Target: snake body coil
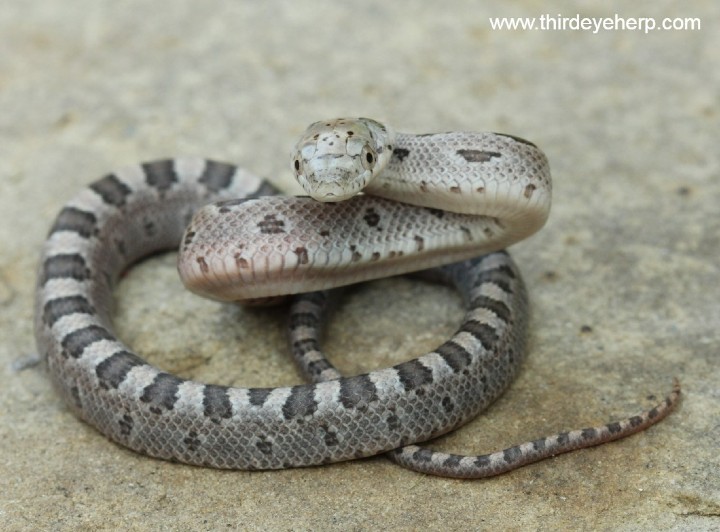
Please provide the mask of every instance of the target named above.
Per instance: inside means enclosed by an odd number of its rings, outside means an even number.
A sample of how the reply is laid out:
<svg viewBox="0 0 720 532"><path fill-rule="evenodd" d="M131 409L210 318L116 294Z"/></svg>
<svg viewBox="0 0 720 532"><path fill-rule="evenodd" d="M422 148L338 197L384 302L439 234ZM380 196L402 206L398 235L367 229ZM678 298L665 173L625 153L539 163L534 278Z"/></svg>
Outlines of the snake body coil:
<svg viewBox="0 0 720 532"><path fill-rule="evenodd" d="M498 134L451 133L421 136L398 134L391 145L383 144L390 177L402 191L381 182L372 186L408 197L410 188L424 198L444 195L454 201L465 195L488 210L457 215L428 206L422 198L415 207L367 195L339 203L322 204L309 199L280 197L272 185L232 165L199 159L164 160L125 168L92 183L62 209L50 231L41 259L36 300L36 338L54 381L72 411L114 441L151 456L218 468L267 469L313 465L367 456L429 439L467 422L501 394L517 372L522 356L527 301L519 272L506 252L493 252L535 231L544 223L549 205L549 174L543 153L525 140ZM446 264L435 274L458 287L469 309L457 333L434 351L409 362L355 377L341 378L321 353L318 338L323 295L303 296L292 309L293 352L315 384L276 388L235 388L183 380L148 364L117 338L111 324L112 290L121 273L141 257L180 246L179 272L190 289L216 299L253 299L308 291ZM411 448L394 452L396 461L432 473L460 476L482 476L506 470L554 453L622 437L657 421L669 412L680 390L676 390L663 404L639 416L556 442L546 439L548 454L517 450L502 458L460 457ZM435 184L439 173L450 179L449 186ZM356 155L369 162L364 144ZM465 260L489 252L484 258Z"/></svg>

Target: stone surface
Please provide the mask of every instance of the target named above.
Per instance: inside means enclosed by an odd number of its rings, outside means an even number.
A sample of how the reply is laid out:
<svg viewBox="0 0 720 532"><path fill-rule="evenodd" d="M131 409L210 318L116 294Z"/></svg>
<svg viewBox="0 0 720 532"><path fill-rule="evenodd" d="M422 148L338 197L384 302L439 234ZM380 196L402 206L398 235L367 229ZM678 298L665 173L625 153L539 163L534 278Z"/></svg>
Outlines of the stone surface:
<svg viewBox="0 0 720 532"><path fill-rule="evenodd" d="M720 528L720 371L719 367L720 171L718 160L720 72L719 4L714 1L569 3L550 9L532 0L483 7L474 2L425 3L368 1L360 3L135 1L75 0L39 3L5 0L0 11L0 243L0 326L3 385L0 394L0 517L6 530L186 529L539 529L707 530ZM673 375L681 379L685 396L678 412L646 432L619 442L554 458L488 481L459 481L427 477L400 469L381 457L324 467L274 472L222 472L162 462L125 451L74 418L58 399L41 365L20 369L35 350L31 324L34 272L41 241L60 206L86 183L123 163L180 154L203 155L246 165L292 193L287 155L296 135L313 120L340 115L365 115L388 120L404 132L486 128L516 134L537 142L549 154L555 181L554 211L545 231L512 249L529 285L533 312L528 360L514 386L483 416L433 445L477 454L552 432L604 422L649 406L648 396L668 392ZM226 384L278 386L300 381L286 357L283 309L245 310L201 300L181 290L171 255L151 259L131 271L118 290L118 331L124 339L151 361L182 376ZM351 291L331 325L327 348L344 371L357 372L394 363L433 348L452 332L463 311L451 290L403 278L365 284ZM536 16L550 15L701 17L701 32L586 31L491 31L489 16Z"/></svg>

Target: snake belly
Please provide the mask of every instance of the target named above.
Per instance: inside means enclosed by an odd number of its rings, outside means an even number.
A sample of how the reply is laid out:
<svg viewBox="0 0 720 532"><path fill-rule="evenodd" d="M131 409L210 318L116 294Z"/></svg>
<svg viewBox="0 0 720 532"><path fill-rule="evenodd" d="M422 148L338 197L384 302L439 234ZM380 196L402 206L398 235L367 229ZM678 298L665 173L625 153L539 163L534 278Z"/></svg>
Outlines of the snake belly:
<svg viewBox="0 0 720 532"><path fill-rule="evenodd" d="M245 225L261 237L287 235L285 228L296 222L273 211L280 203L294 213L297 199L273 197L277 192L269 183L231 165L200 159L173 159L132 166L107 175L80 192L60 212L45 243L40 264L36 302L36 339L54 381L72 411L114 441L144 454L191 464L234 469L271 469L313 465L368 456L432 438L465 423L499 396L513 377L522 358L527 301L519 272L505 252L493 254L481 263L466 263L461 290L468 302L468 312L455 335L431 353L387 369L321 383L277 388L239 388L199 383L171 375L147 363L116 337L111 324L112 290L122 272L139 259L157 251L194 245L198 232L192 224L184 231L194 212L211 202L225 202L209 207L222 216L250 206L259 217ZM362 220L376 240L387 241L378 224L406 226L405 236L414 234L413 219L431 220L429 236L399 245L395 241L365 256L356 243L334 244L338 256L356 261L379 262L374 253L386 254L392 266L378 273L350 274L350 282L432 266L478 254L510 243L505 236L488 245L487 240L506 226L498 211L487 217L469 216L452 229L446 221L456 215L439 213L429 207L414 207L414 214L391 205L385 212L374 197L356 198L356 219ZM231 253L223 256L223 265L240 266L257 261L252 285L262 285L276 261L304 274L275 285L268 291L250 291L250 298L323 288L347 277L326 267L325 277L305 274L304 265L321 254L290 241L290 254L277 259ZM435 233L446 239L444 230L464 242L478 240L475 249L444 255L432 244ZM406 254L431 250L410 267ZM205 263L208 251L222 250L223 243L204 243ZM401 212L403 218L395 223L383 216L388 212ZM502 197L500 187L486 187L489 196ZM507 182L522 194L530 184L513 185L512 175ZM462 159L478 162L483 156L463 154ZM469 229L470 217L479 221L478 229ZM203 269L196 255L193 266ZM326 253L325 267L334 255Z"/></svg>

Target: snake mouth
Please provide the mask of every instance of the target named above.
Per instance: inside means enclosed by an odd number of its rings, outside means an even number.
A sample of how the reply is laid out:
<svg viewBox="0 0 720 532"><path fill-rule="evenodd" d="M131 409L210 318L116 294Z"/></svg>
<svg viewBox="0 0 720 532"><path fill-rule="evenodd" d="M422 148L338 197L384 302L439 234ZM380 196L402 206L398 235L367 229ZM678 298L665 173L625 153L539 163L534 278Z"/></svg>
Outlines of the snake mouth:
<svg viewBox="0 0 720 532"><path fill-rule="evenodd" d="M313 176L308 176L306 190L313 199L324 202L339 202L350 198L359 192L359 188L356 184L356 176L349 172L336 170L332 172L316 172Z"/></svg>
<svg viewBox="0 0 720 532"><path fill-rule="evenodd" d="M322 185L314 189L309 195L314 199L323 202L337 202L346 200L355 195L355 191L347 191L336 185Z"/></svg>
<svg viewBox="0 0 720 532"><path fill-rule="evenodd" d="M362 167L355 158L349 156L336 154L330 154L303 161L303 180L298 179L304 187L306 192L315 200L325 202L337 202L345 200L357 194L363 187L369 178L369 172Z"/></svg>

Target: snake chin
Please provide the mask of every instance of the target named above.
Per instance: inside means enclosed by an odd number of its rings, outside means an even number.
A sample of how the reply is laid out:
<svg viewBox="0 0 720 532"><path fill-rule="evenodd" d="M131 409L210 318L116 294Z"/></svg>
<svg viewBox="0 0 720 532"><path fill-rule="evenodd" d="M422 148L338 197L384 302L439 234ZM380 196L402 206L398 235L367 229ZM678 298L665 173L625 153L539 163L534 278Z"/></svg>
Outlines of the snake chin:
<svg viewBox="0 0 720 532"><path fill-rule="evenodd" d="M361 173L345 172L317 172L312 175L306 175L298 180L310 197L318 201L325 202L339 202L350 198L358 194L365 185L370 176L365 175L371 173L366 171Z"/></svg>
<svg viewBox="0 0 720 532"><path fill-rule="evenodd" d="M357 194L360 190L349 191L345 190L338 186L323 186L315 189L310 195L314 200L322 202L339 202L348 199Z"/></svg>

